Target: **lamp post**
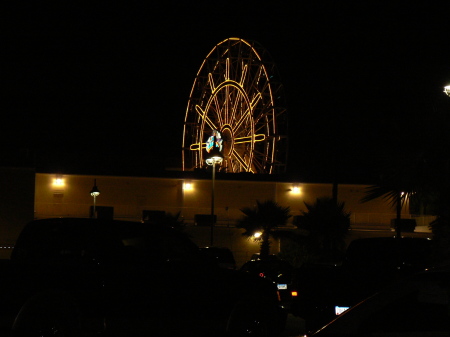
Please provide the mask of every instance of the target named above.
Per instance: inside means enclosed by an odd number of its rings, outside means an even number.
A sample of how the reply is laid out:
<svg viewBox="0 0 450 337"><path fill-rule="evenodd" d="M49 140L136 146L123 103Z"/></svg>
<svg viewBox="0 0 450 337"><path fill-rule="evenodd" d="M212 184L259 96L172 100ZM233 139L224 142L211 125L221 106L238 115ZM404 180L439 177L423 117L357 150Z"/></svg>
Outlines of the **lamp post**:
<svg viewBox="0 0 450 337"><path fill-rule="evenodd" d="M210 246L213 247L214 229L215 222L214 215L215 193L215 166L221 164L223 160L223 156L221 152L222 146L222 142L220 134L217 130L214 130L212 136L208 139L207 143L207 147L208 155L206 160L206 164L212 167L212 183L211 206L211 221L210 242Z"/></svg>
<svg viewBox="0 0 450 337"><path fill-rule="evenodd" d="M90 194L93 198L94 203L93 204L93 213L92 217L94 218L98 217L96 215L96 198L99 194L100 196L100 192L96 184L96 179L94 179L94 185L90 192Z"/></svg>
<svg viewBox="0 0 450 337"><path fill-rule="evenodd" d="M448 85L444 87L444 93L450 97L450 85Z"/></svg>

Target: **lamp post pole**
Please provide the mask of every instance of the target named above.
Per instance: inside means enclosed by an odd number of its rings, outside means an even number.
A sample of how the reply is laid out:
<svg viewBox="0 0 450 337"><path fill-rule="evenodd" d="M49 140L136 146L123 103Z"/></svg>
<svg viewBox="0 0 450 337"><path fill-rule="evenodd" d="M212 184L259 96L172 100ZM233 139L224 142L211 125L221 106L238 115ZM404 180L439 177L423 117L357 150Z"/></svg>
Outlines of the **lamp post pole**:
<svg viewBox="0 0 450 337"><path fill-rule="evenodd" d="M211 201L211 219L210 242L210 246L212 247L214 242L213 241L214 236L215 216L214 212L215 202L215 170L216 164L221 164L223 160L223 157L219 155L216 155L206 159L206 163L210 166L212 166L212 180Z"/></svg>
<svg viewBox="0 0 450 337"><path fill-rule="evenodd" d="M96 215L96 198L100 193L100 192L96 184L96 179L94 179L94 185L90 193L93 198L93 212L92 217L94 218L98 217Z"/></svg>
<svg viewBox="0 0 450 337"><path fill-rule="evenodd" d="M214 230L215 222L214 214L215 198L215 168L216 162L217 161L213 160L212 167L212 186L211 205L211 221L210 240L210 246L213 247Z"/></svg>
<svg viewBox="0 0 450 337"><path fill-rule="evenodd" d="M222 146L221 138L220 133L216 130L214 130L211 137L208 140L207 145L207 150L209 154L206 160L206 164L212 167L212 177L211 212L211 217L210 244L211 248L213 246L215 219L214 209L215 203L215 170L216 164L221 164L223 160L223 156L221 152Z"/></svg>

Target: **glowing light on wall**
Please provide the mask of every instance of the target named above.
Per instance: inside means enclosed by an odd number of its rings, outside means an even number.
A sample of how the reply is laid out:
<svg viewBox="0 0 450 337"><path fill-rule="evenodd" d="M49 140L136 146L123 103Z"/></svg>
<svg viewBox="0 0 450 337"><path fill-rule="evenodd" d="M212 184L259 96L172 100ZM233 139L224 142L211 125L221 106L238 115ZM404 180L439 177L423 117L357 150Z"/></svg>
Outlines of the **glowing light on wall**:
<svg viewBox="0 0 450 337"><path fill-rule="evenodd" d="M188 181L185 181L183 184L183 190L186 191L191 191L193 190L193 186L192 182Z"/></svg>
<svg viewBox="0 0 450 337"><path fill-rule="evenodd" d="M294 194L301 194L301 187L297 185L294 185L291 189L291 193Z"/></svg>
<svg viewBox="0 0 450 337"><path fill-rule="evenodd" d="M65 186L65 182L63 178L61 176L57 176L57 177L53 179L53 187L55 188L59 188L59 189L64 187Z"/></svg>

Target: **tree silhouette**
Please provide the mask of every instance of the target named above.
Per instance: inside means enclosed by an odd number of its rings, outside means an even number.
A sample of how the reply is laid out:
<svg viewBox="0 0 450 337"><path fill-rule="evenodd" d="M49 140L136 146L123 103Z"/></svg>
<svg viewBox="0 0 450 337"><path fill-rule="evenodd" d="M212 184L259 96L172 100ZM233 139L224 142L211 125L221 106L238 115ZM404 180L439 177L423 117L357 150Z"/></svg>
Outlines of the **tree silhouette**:
<svg viewBox="0 0 450 337"><path fill-rule="evenodd" d="M407 200L411 200L416 206L417 210L423 209L425 205L429 204L434 192L436 185L429 162L423 152L409 159L405 157L400 161L384 169L384 173L380 180L380 182L367 188L366 195L360 201L367 202L378 198L382 198L388 202L396 211L396 216L395 225L397 238L401 238L402 234L401 219L401 212Z"/></svg>
<svg viewBox="0 0 450 337"><path fill-rule="evenodd" d="M296 218L295 224L304 234L304 242L306 245L306 250L311 257L311 259L322 260L326 262L336 262L340 260L345 250L345 239L348 233L350 226L350 212L345 212L345 202L337 202L333 198L325 197L318 198L314 204L304 203L308 211L302 211L302 214Z"/></svg>
<svg viewBox="0 0 450 337"><path fill-rule="evenodd" d="M286 225L287 221L291 216L289 207L283 207L271 200L262 202L256 201L256 207L246 207L241 209L241 212L245 214L238 222L236 227L244 229L243 236L252 237L255 233L259 232L261 233L260 240L260 255L261 259L268 258L270 251L270 236L276 236L278 228Z"/></svg>

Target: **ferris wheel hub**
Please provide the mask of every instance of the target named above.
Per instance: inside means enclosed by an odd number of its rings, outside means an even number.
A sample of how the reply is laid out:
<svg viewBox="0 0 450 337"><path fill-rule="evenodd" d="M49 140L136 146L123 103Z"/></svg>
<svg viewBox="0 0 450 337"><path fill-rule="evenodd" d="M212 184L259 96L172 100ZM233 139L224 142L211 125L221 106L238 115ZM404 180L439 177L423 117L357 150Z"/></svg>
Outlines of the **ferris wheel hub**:
<svg viewBox="0 0 450 337"><path fill-rule="evenodd" d="M234 138L233 131L230 125L224 125L220 131L222 135L224 145L223 154L225 158L231 157L230 156L234 147Z"/></svg>

